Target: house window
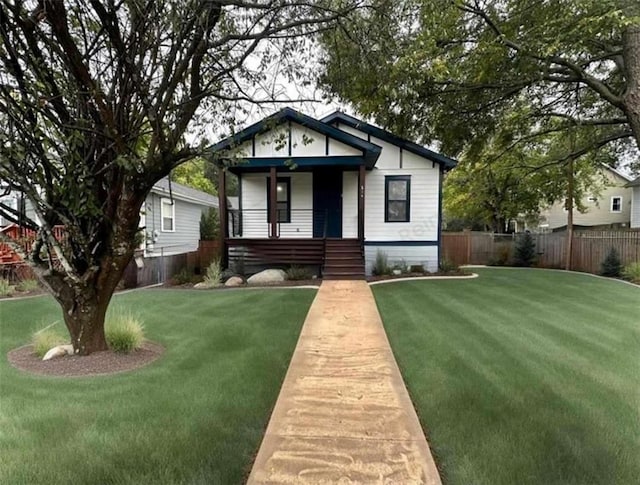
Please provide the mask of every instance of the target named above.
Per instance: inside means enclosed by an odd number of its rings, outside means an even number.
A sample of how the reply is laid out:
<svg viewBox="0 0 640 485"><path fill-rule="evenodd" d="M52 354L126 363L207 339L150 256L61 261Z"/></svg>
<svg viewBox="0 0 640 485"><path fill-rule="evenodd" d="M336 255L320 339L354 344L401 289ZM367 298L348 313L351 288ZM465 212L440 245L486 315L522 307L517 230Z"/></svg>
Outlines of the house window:
<svg viewBox="0 0 640 485"><path fill-rule="evenodd" d="M622 197L620 196L615 196L611 198L611 212L616 213L620 213L622 210Z"/></svg>
<svg viewBox="0 0 640 485"><path fill-rule="evenodd" d="M278 177L276 183L276 199L277 205L276 209L277 215L277 222L282 223L291 223L291 210L290 177L284 177L282 178ZM271 222L270 177L267 177L267 222Z"/></svg>
<svg viewBox="0 0 640 485"><path fill-rule="evenodd" d="M162 198L161 201L161 230L164 232L175 232L175 202L170 199Z"/></svg>
<svg viewBox="0 0 640 485"><path fill-rule="evenodd" d="M410 176L385 176L385 222L410 222Z"/></svg>

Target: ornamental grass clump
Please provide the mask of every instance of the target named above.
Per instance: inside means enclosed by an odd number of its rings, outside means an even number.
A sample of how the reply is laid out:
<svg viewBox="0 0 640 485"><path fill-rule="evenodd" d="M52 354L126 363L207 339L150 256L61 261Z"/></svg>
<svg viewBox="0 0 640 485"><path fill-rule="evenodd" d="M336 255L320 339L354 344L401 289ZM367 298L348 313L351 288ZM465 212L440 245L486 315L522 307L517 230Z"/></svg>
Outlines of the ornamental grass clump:
<svg viewBox="0 0 640 485"><path fill-rule="evenodd" d="M11 296L15 290L14 286L10 284L9 280L8 280L4 278L0 278L0 296Z"/></svg>
<svg viewBox="0 0 640 485"><path fill-rule="evenodd" d="M391 273L391 269L388 263L388 257L386 253L378 249L376 256L372 269L372 274L375 276L387 275Z"/></svg>
<svg viewBox="0 0 640 485"><path fill-rule="evenodd" d="M34 279L25 279L21 281L20 281L16 287L17 290L21 292L29 292L37 290L39 288L39 284L38 280Z"/></svg>
<svg viewBox="0 0 640 485"><path fill-rule="evenodd" d="M622 275L624 279L636 284L640 284L640 261L636 261L624 267L623 272L622 270Z"/></svg>
<svg viewBox="0 0 640 485"><path fill-rule="evenodd" d="M51 349L57 346L70 343L68 337L63 336L60 332L52 328L47 328L33 333L31 341L34 352L40 359Z"/></svg>
<svg viewBox="0 0 640 485"><path fill-rule="evenodd" d="M221 263L220 259L215 259L208 267L203 282L206 288L213 288L217 287L221 285L222 277L222 272Z"/></svg>
<svg viewBox="0 0 640 485"><path fill-rule="evenodd" d="M129 312L119 312L108 317L105 326L105 335L107 343L110 349L115 352L128 353L141 347L144 340L144 327L138 317Z"/></svg>
<svg viewBox="0 0 640 485"><path fill-rule="evenodd" d="M313 275L312 271L308 267L293 265L286 270L286 280L297 281L308 280L312 279Z"/></svg>

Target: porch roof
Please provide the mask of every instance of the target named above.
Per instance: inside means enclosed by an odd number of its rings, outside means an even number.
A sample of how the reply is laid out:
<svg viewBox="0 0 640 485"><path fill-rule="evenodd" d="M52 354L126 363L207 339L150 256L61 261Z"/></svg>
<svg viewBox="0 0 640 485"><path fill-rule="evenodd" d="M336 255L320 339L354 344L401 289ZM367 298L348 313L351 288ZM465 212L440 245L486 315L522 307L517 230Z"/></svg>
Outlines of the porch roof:
<svg viewBox="0 0 640 485"><path fill-rule="evenodd" d="M337 111L321 119L321 121L328 124L341 123L380 139L394 145L439 164L446 170L450 170L457 165L457 161L405 139L397 136L387 131L346 114L339 111Z"/></svg>
<svg viewBox="0 0 640 485"><path fill-rule="evenodd" d="M234 171L243 171L274 166L279 167L289 167L293 166L302 167L335 166L350 166L365 165L367 169L372 169L377 161L382 149L374 144L336 128L328 124L301 113L291 108L286 107L278 112L211 146L207 151L212 155L214 162L237 159L241 160L241 164L236 165ZM265 133L286 122L293 122L321 134L345 144L360 152L359 156L330 155L323 157L297 157L293 156L271 157L239 157L232 152L243 143L252 140L258 135Z"/></svg>

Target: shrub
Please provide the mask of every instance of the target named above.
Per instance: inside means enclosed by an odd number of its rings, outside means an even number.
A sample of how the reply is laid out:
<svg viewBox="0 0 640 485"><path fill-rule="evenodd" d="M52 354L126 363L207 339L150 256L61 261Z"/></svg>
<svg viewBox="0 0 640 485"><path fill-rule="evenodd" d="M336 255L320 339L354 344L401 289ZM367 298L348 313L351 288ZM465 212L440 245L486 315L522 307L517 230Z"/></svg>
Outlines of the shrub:
<svg viewBox="0 0 640 485"><path fill-rule="evenodd" d="M601 265L601 275L609 277L621 277L622 265L618 251L612 247L609 251L606 257Z"/></svg>
<svg viewBox="0 0 640 485"><path fill-rule="evenodd" d="M68 337L63 336L60 332L51 328L47 328L33 333L31 340L35 354L41 359L50 349L59 345L68 344Z"/></svg>
<svg viewBox="0 0 640 485"><path fill-rule="evenodd" d="M0 278L0 296L11 296L15 290L15 286L10 285L10 281L4 278Z"/></svg>
<svg viewBox="0 0 640 485"><path fill-rule="evenodd" d="M195 275L186 268L183 268L171 277L171 283L174 285L181 285L191 283L193 282Z"/></svg>
<svg viewBox="0 0 640 485"><path fill-rule="evenodd" d="M372 274L378 276L383 275L390 274L391 270L388 264L388 258L386 253L380 250L378 250L376 254L376 258L373 265L372 270Z"/></svg>
<svg viewBox="0 0 640 485"><path fill-rule="evenodd" d="M39 284L38 280L34 279L25 279L21 281L20 281L18 285L16 287L17 290L21 292L29 292L37 290L39 288Z"/></svg>
<svg viewBox="0 0 640 485"><path fill-rule="evenodd" d="M219 216L217 208L211 208L206 212L201 215L200 226L200 240L214 240L218 238L219 234Z"/></svg>
<svg viewBox="0 0 640 485"><path fill-rule="evenodd" d="M286 271L286 279L295 281L300 280L307 280L312 279L313 275L312 271L308 267L293 265L288 269Z"/></svg>
<svg viewBox="0 0 640 485"><path fill-rule="evenodd" d="M443 259L440 263L439 267L442 272L446 273L457 272L459 269L458 265L451 261L446 259Z"/></svg>
<svg viewBox="0 0 640 485"><path fill-rule="evenodd" d="M622 270L622 275L625 279L637 284L640 284L640 261L636 261L624 267L623 272Z"/></svg>
<svg viewBox="0 0 640 485"><path fill-rule="evenodd" d="M144 339L144 332L143 325L136 316L129 312L119 312L108 317L105 326L105 335L108 346L112 351L117 352L128 353L136 349L140 348Z"/></svg>
<svg viewBox="0 0 640 485"><path fill-rule="evenodd" d="M411 273L425 273L425 269L423 265L421 264L417 265L411 265L409 269Z"/></svg>
<svg viewBox="0 0 640 485"><path fill-rule="evenodd" d="M535 245L535 241L530 233L521 234L516 241L513 258L513 265L521 267L529 267L534 263L536 258Z"/></svg>
<svg viewBox="0 0 640 485"><path fill-rule="evenodd" d="M221 263L220 259L214 259L208 267L203 282L207 288L212 288L220 286L222 277L222 272Z"/></svg>

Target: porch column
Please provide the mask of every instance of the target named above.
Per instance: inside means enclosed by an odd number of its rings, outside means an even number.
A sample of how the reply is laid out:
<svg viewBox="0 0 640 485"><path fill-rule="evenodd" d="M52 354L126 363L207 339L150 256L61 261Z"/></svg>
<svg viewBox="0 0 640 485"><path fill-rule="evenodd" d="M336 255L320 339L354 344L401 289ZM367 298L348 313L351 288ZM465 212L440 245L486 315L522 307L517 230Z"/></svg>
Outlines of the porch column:
<svg viewBox="0 0 640 485"><path fill-rule="evenodd" d="M364 165L360 165L358 175L358 238L362 244L364 240L365 208L365 182L366 174Z"/></svg>
<svg viewBox="0 0 640 485"><path fill-rule="evenodd" d="M218 193L219 215L219 221L220 225L219 236L220 247L221 265L224 269L228 267L228 257L226 245L226 239L228 236L228 219L226 192L226 171L223 164L219 164L218 167Z"/></svg>
<svg viewBox="0 0 640 485"><path fill-rule="evenodd" d="M269 199L269 209L270 229L270 238L277 238L277 182L276 167L270 167L270 176Z"/></svg>

